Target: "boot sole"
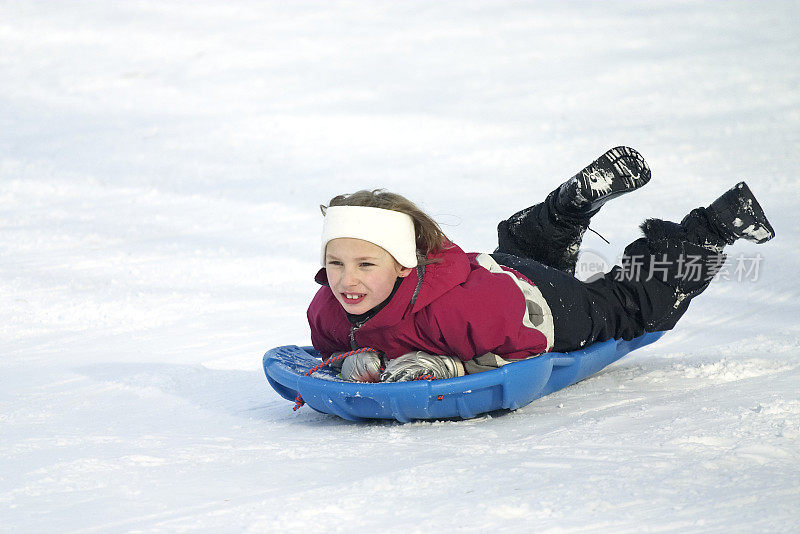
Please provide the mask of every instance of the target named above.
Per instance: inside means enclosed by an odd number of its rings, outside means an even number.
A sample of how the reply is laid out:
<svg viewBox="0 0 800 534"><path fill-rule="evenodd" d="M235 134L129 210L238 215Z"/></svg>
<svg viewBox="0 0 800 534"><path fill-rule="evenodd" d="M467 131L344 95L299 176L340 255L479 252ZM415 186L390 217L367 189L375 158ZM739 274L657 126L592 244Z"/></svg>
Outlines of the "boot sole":
<svg viewBox="0 0 800 534"><path fill-rule="evenodd" d="M736 228L735 232L745 239L760 244L770 240L775 236L775 232L772 226L768 220L762 208L747 184L744 182L740 182L733 188L741 190L738 200L742 213L749 216L746 222L751 224L745 228L741 228L746 223L742 219L738 218L733 223ZM736 221L740 224L737 226Z"/></svg>
<svg viewBox="0 0 800 534"><path fill-rule="evenodd" d="M592 211L598 209L606 202L621 195L635 190L647 184L651 177L651 171L645 160L638 151L626 146L619 146L609 150L575 176L577 190L575 194L581 197L581 201L585 203L582 209Z"/></svg>

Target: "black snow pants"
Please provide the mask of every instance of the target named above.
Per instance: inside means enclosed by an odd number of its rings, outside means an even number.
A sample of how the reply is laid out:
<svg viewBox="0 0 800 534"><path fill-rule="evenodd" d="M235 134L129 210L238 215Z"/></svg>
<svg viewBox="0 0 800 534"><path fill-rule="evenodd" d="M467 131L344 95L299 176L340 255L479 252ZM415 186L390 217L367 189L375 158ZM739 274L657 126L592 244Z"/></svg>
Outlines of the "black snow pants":
<svg viewBox="0 0 800 534"><path fill-rule="evenodd" d="M706 288L725 260L719 249L711 250L692 242L693 233L680 224L650 218L641 226L645 236L629 244L626 248L620 265L590 282L582 282L571 275L581 238L588 224L588 219L571 219L555 211L551 196L544 202L521 211L498 225L499 246L491 256L500 264L512 268L529 278L540 290L551 310L554 322L554 351L563 352L580 349L592 343L612 339L631 339L646 333L672 329L685 312L691 299ZM698 208L683 220L705 222L704 209Z"/></svg>

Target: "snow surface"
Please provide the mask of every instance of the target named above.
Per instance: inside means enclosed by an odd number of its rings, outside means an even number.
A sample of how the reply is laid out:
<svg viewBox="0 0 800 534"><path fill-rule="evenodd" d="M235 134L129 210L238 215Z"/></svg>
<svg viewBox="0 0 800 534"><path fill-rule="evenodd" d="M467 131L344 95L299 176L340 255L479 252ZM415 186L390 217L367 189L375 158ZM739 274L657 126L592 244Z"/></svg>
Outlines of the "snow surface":
<svg viewBox="0 0 800 534"><path fill-rule="evenodd" d="M800 4L796 2L259 2L249 1L5 2L0 12L0 532L519 532L797 532L800 528L800 257L800 176ZM729 246L730 279L715 282L666 338L621 360L596 376L517 410L464 421L355 424L305 408L296 412L265 383L260 358L269 347L310 342L304 311L314 291L321 204L337 193L382 186L420 201L466 250L493 250L497 221L532 203L607 149L624 143L642 151L654 173L648 186L607 206L593 221L610 245L589 232L583 242L587 258L611 264L648 215L678 219L695 206L704 205L741 179L747 179L778 233L773 242Z"/></svg>

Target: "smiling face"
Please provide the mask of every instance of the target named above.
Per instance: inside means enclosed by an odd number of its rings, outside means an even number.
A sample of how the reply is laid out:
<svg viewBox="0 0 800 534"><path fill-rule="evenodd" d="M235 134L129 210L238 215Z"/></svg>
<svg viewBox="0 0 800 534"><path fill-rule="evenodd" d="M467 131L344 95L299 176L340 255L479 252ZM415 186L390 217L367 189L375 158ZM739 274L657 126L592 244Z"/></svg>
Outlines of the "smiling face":
<svg viewBox="0 0 800 534"><path fill-rule="evenodd" d="M325 266L329 285L337 300L347 312L356 315L365 313L388 298L398 277L405 277L412 272L410 268L403 267L384 249L370 242L353 238L337 238L328 242L326 249Z"/></svg>

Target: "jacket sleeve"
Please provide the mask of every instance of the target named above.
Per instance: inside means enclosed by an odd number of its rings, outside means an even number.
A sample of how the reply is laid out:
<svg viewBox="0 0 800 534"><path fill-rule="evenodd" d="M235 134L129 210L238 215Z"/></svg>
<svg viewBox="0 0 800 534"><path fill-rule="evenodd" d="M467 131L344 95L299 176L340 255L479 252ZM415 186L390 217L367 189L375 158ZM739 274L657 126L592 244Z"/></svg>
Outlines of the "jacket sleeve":
<svg viewBox="0 0 800 534"><path fill-rule="evenodd" d="M349 339L349 325L342 309L327 287L321 287L308 307L307 316L311 333L312 347L321 352L323 358L329 357L332 353L350 350Z"/></svg>

